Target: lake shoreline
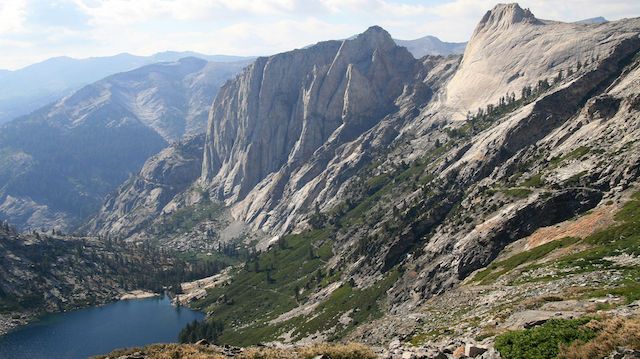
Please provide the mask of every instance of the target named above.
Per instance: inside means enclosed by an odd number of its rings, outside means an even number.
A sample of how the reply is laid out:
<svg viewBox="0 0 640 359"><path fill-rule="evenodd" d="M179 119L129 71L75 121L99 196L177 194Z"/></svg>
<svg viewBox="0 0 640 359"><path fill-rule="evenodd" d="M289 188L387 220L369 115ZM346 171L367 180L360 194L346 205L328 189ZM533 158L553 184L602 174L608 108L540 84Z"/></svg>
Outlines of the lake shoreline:
<svg viewBox="0 0 640 359"><path fill-rule="evenodd" d="M159 297L162 295L161 294L153 292L141 290L135 290L126 293L120 296L118 300L128 300L143 299L150 298Z"/></svg>
<svg viewBox="0 0 640 359"><path fill-rule="evenodd" d="M56 313L44 313L39 316L24 317L24 320L18 320L10 315L0 313L0 317L7 325L4 330L7 334L0 336L0 357L15 358L21 357L39 359L58 357L77 359L100 354L120 348L149 345L156 342L177 343L179 332L188 324L195 320L205 319L205 313L185 308L176 308L172 304L169 296L152 296L148 293L132 293L136 296L142 296L146 298L123 300L116 300L110 303ZM64 338L78 338L78 341L69 341ZM40 344L36 346L30 345L34 340Z"/></svg>
<svg viewBox="0 0 640 359"><path fill-rule="evenodd" d="M34 313L22 312L11 312L7 313L0 313L0 337L5 335L36 320L39 316Z"/></svg>
<svg viewBox="0 0 640 359"><path fill-rule="evenodd" d="M83 309L94 307L99 307L114 303L123 300L134 300L161 297L163 294L142 290L134 290L132 291L124 292L120 293L108 300L99 300L84 306L79 306L62 310L52 311L41 310L25 311L17 311L2 313L0 313L0 337L4 336L27 325L37 321L47 315L63 313Z"/></svg>

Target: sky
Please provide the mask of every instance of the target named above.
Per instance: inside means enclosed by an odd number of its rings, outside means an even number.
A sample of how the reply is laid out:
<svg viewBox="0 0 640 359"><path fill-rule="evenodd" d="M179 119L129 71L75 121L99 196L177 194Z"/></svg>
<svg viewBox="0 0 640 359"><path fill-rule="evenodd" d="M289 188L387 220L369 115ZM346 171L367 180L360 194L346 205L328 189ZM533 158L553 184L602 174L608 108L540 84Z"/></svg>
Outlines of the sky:
<svg viewBox="0 0 640 359"><path fill-rule="evenodd" d="M285 0L0 0L0 69L15 69L56 56L68 56L78 58L113 55L124 52L143 55L169 50L234 55L267 55L302 47L324 40L345 38L364 31L371 25L380 25L398 39L412 39L433 34L444 41L457 42L467 41L483 14L499 1L493 0ZM522 7L530 8L538 18L565 21L574 21L603 15L610 20L640 16L640 0L527 0L519 2Z"/></svg>

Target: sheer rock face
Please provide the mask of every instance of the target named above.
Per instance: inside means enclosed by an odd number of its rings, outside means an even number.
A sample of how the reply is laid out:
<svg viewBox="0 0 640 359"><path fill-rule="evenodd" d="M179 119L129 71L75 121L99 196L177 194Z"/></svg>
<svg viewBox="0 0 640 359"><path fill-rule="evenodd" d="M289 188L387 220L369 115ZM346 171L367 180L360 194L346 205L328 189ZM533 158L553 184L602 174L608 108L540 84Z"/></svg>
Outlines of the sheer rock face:
<svg viewBox="0 0 640 359"><path fill-rule="evenodd" d="M550 81L562 70L565 75L570 67L575 70L578 63L584 64L607 56L613 44L637 32L637 22L616 22L597 24L562 23L537 19L529 10L522 9L516 4L498 5L486 13L477 27L465 51L460 69L447 86L447 99L443 105L451 111L453 119L464 119L467 111L475 112L488 103L497 103L499 98L504 95L514 93L519 97L523 87L536 85L538 81L546 79Z"/></svg>
<svg viewBox="0 0 640 359"><path fill-rule="evenodd" d="M201 166L204 141L204 133L182 141L169 147L147 160L138 175L129 179L118 191L108 197L97 215L90 222L87 229L93 233L105 236L127 237L151 222L156 217L162 213L164 208L168 205L175 196L185 191L197 180Z"/></svg>
<svg viewBox="0 0 640 359"><path fill-rule="evenodd" d="M260 225L268 219L267 212L281 200L292 200L282 198L285 192L292 194L304 186L326 167L338 147L353 140L376 125L387 115L397 110L396 101L413 81L419 64L404 47L397 47L387 32L378 27L373 27L352 40L320 43L310 48L259 59L234 80L223 87L214 103L209 122L201 181L210 188L215 197L229 204L235 204L234 213L242 219ZM301 198L308 205L314 198ZM313 157L314 165L307 163Z"/></svg>

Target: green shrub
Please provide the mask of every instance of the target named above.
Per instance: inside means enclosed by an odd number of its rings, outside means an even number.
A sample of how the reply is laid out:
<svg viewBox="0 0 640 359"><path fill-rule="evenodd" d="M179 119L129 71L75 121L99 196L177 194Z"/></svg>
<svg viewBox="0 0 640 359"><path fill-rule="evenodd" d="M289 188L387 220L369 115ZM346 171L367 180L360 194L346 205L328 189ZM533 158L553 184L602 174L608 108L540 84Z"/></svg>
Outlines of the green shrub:
<svg viewBox="0 0 640 359"><path fill-rule="evenodd" d="M595 330L585 327L585 324L591 321L590 317L570 320L552 319L540 326L524 330L509 332L496 337L495 347L504 359L546 359L555 358L559 355L561 345L568 345L578 340L586 342L596 337L597 334Z"/></svg>
<svg viewBox="0 0 640 359"><path fill-rule="evenodd" d="M510 189L505 189L501 191L508 196L518 198L525 198L529 196L532 192L531 190L524 188L508 188Z"/></svg>
<svg viewBox="0 0 640 359"><path fill-rule="evenodd" d="M527 187L541 187L544 183L544 181L541 174L536 174L522 183L522 186Z"/></svg>

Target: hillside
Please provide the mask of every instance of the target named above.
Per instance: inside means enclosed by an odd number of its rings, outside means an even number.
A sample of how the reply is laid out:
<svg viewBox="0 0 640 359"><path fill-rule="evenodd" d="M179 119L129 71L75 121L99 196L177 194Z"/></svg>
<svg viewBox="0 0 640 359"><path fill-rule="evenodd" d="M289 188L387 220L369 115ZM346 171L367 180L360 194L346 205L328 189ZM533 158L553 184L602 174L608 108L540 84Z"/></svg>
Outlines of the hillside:
<svg viewBox="0 0 640 359"><path fill-rule="evenodd" d="M118 208L120 221L113 221L105 209L94 221L93 231L140 241L149 240L154 232L145 229L183 217L184 213L204 213L199 222L179 229L201 239L204 233L225 231L230 221L215 222L219 213L265 235L235 237L244 245L261 249L231 271L230 282L208 289L207 296L191 304L209 312L208 326L219 328L214 339L221 344L248 345L273 341L292 343L353 339L388 348L390 357L414 357L418 349L447 358L463 344L494 346L505 353L519 345L518 339L563 328L589 343L611 324L605 316L632 318L637 315L637 213L640 167L639 126L640 20L636 18L604 23L565 23L543 20L516 4L501 4L484 14L462 56L429 56L417 60L377 26L352 39L320 43L311 47L259 59L223 87L212 104L199 178L172 197L136 207L149 188L125 187L102 208ZM603 316L585 327L592 319L571 320L592 313ZM567 320L547 323L551 312ZM222 234L206 240L223 240Z"/></svg>
<svg viewBox="0 0 640 359"><path fill-rule="evenodd" d="M166 250L162 251L150 246L138 246L96 237L76 237L54 232L41 232L21 233L5 222L0 225L0 249L3 254L0 263L0 335L16 326L32 320L43 313L63 311L102 304L119 299L126 291L143 290L161 293L165 287L171 287L181 282L215 274L229 262L221 260L202 261L195 259L183 259Z"/></svg>
<svg viewBox="0 0 640 359"><path fill-rule="evenodd" d="M137 172L148 158L167 146L169 142L204 131L209 105L221 85L241 69L245 63L211 63L195 58L186 58L176 62L150 65L132 71L114 75L79 90L70 96L26 116L0 126L0 219L8 220L22 229L56 228L66 230L78 225L85 217L95 212L106 195L127 179L129 174Z"/></svg>

